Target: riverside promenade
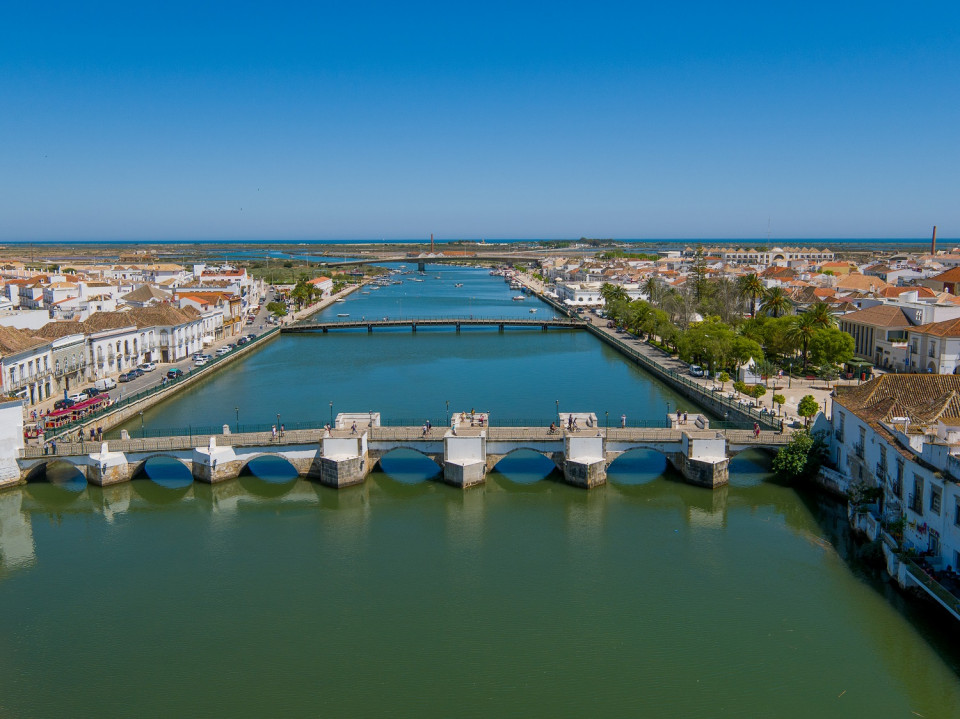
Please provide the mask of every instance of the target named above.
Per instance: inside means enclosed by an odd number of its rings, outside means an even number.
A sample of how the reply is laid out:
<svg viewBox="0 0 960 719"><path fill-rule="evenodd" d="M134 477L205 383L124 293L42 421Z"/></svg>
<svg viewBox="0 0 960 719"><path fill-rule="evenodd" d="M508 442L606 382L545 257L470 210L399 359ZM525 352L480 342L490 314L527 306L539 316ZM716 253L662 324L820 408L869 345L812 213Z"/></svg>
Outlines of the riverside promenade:
<svg viewBox="0 0 960 719"><path fill-rule="evenodd" d="M735 392L722 388L713 379L692 377L689 373L689 365L675 356L631 334L618 332L606 326L606 320L585 312L582 317L586 329L602 340L613 346L695 402L728 419L740 418L746 421L757 421L763 428L777 429L783 419L785 432L790 425L803 421L796 408L803 396L812 395L826 414L831 410L833 386L821 380L806 378L779 379L769 387L770 396L774 392L782 394L787 398L780 416L771 411L761 412L761 407L737 396ZM544 284L524 273L513 277L533 292L540 299L567 316L579 316L546 294Z"/></svg>

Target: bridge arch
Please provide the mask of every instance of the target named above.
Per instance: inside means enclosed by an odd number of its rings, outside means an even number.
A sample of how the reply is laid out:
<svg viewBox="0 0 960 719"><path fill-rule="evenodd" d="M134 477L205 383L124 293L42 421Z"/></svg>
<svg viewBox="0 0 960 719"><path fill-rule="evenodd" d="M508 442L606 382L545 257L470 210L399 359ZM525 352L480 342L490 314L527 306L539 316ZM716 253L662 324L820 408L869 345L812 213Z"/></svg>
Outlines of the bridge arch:
<svg viewBox="0 0 960 719"><path fill-rule="evenodd" d="M293 488L299 478L299 472L296 466L283 456L266 452L261 452L245 460L239 471L237 479L241 487L249 494L263 498L277 498L288 494Z"/></svg>
<svg viewBox="0 0 960 719"><path fill-rule="evenodd" d="M728 467L728 482L731 487L738 488L745 488L755 486L769 480L771 473L771 467L774 455L769 450L758 447L744 447L732 452Z"/></svg>
<svg viewBox="0 0 960 719"><path fill-rule="evenodd" d="M442 457L426 453L415 447L402 445L391 449L379 456L372 468L385 474L395 481L402 484L417 484L435 479L443 473Z"/></svg>
<svg viewBox="0 0 960 719"><path fill-rule="evenodd" d="M548 478L555 473L562 472L562 459L558 459L551 453L547 453L530 448L518 447L503 455L487 455L487 471L495 471L511 483L524 485L533 484Z"/></svg>
<svg viewBox="0 0 960 719"><path fill-rule="evenodd" d="M33 465L25 474L23 478L28 484L47 483L78 491L85 487L87 483L83 469L67 458L56 457L51 458Z"/></svg>
<svg viewBox="0 0 960 719"><path fill-rule="evenodd" d="M162 452L158 452L144 457L138 458L136 464L131 468L130 475L131 479L151 478L147 469L147 463L160 459L175 462L185 467L190 476L193 477L193 461Z"/></svg>
<svg viewBox="0 0 960 719"><path fill-rule="evenodd" d="M650 483L674 471L668 457L665 453L653 448L639 447L618 454L607 464L607 481L615 485L642 485Z"/></svg>

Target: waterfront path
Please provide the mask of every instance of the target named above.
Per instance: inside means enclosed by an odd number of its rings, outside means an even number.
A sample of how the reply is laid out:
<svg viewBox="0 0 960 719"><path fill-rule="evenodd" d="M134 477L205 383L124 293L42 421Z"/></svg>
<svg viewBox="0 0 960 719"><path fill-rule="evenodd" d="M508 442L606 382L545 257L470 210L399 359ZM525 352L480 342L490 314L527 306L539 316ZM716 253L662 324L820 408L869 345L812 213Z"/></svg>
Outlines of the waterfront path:
<svg viewBox="0 0 960 719"><path fill-rule="evenodd" d="M759 402L738 396L732 389L732 381L718 391L726 400L755 411L767 407L771 417L782 418L787 425L804 421L798 414L798 404L805 395L812 395L821 409L829 416L832 406L832 393L835 386L849 383L843 380L831 384L819 379L795 378L780 378L770 381L767 395ZM710 378L697 378L689 375L689 364L628 332L621 332L606 326L607 320L585 311L581 316L586 324L595 332L603 335L635 352L665 371L682 375L685 383L698 386L705 396L713 396L718 383ZM557 301L547 296L545 284L527 274L517 274L515 278L561 312L566 310ZM784 395L786 403L775 415L776 406L771 402L774 393Z"/></svg>

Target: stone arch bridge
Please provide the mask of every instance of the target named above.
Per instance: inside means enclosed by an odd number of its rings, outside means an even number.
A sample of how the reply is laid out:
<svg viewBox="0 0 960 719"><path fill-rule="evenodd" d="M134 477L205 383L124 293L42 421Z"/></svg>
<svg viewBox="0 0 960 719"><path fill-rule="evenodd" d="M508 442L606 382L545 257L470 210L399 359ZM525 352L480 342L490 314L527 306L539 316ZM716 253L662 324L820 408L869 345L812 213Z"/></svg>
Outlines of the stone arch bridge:
<svg viewBox="0 0 960 719"><path fill-rule="evenodd" d="M464 488L484 481L486 473L507 455L519 450L531 450L550 458L571 485L589 488L605 483L608 466L621 454L638 448L659 451L692 484L713 488L727 484L729 458L746 448L776 449L788 443L790 436L766 431L756 436L748 430L596 428L572 431L533 427L486 427L434 428L425 434L421 427L381 427L378 418L353 431L338 420L338 428L328 432L322 429L287 431L284 437L273 438L269 432L118 440L99 443L79 442L58 444L56 455L33 446L22 449L17 459L20 475L12 483L27 481L44 473L48 464L62 461L74 465L91 483L103 486L128 481L137 475L151 458L166 457L182 463L197 481L213 483L237 477L252 460L266 456L283 458L301 475L335 488L360 483L386 453L403 448L415 450L436 461L446 482Z"/></svg>

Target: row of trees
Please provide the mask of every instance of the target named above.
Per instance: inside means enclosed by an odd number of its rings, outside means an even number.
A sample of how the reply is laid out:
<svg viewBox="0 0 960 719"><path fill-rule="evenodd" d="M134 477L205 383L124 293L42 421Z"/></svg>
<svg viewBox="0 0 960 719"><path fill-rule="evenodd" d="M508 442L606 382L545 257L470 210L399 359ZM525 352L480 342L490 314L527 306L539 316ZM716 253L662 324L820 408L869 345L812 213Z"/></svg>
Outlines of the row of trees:
<svg viewBox="0 0 960 719"><path fill-rule="evenodd" d="M854 347L853 338L835 328L836 321L826 303L817 303L799 315L779 314L782 292L767 293L760 315L726 321L718 314L679 325L669 310L644 300L631 300L623 287L607 283L600 289L606 303L608 318L637 335L647 335L687 361L702 365L712 370L723 369L736 370L752 358L769 374L772 367L763 365L793 365L805 369L811 364L831 367L852 359ZM767 302L772 304L764 311Z"/></svg>

